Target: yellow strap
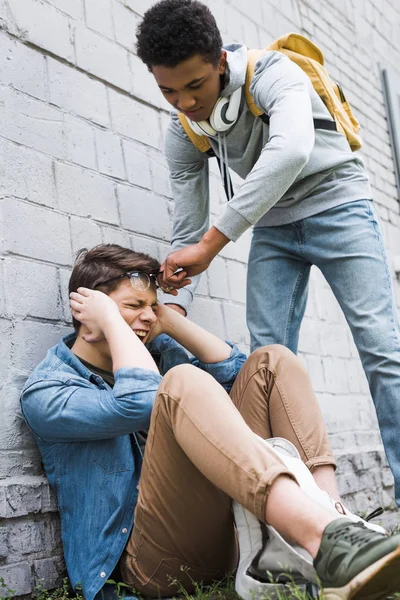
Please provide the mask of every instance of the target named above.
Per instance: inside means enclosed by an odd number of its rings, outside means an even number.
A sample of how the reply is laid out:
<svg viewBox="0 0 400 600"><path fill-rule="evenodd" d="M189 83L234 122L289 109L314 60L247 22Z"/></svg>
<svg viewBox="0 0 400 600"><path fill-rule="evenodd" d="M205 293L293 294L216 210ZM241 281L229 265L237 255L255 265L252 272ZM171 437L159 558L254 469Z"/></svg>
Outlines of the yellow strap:
<svg viewBox="0 0 400 600"><path fill-rule="evenodd" d="M178 117L180 122L186 133L194 145L198 149L202 152L206 152L211 149L211 146L207 136L199 135L195 133L188 123L187 119L183 113L178 112Z"/></svg>
<svg viewBox="0 0 400 600"><path fill-rule="evenodd" d="M264 113L255 103L250 91L250 87L254 74L255 66L258 61L264 55L266 51L278 51L289 50L313 59L322 65L324 64L324 58L322 53L319 48L312 43L309 39L299 34L293 33L289 33L275 40L268 46L264 49L252 49L248 50L248 56L245 83L244 90L246 102L253 115L257 117Z"/></svg>
<svg viewBox="0 0 400 600"><path fill-rule="evenodd" d="M272 42L265 50L274 50L278 51L287 50L291 51L312 59L324 66L324 58L320 49L307 38L297 33L288 33Z"/></svg>
<svg viewBox="0 0 400 600"><path fill-rule="evenodd" d="M244 89L245 97L248 107L252 114L257 117L263 114L263 110L262 110L256 105L252 96L250 92L250 87L252 79L254 74L255 66L257 62L265 53L265 49L252 49L248 51L246 74Z"/></svg>

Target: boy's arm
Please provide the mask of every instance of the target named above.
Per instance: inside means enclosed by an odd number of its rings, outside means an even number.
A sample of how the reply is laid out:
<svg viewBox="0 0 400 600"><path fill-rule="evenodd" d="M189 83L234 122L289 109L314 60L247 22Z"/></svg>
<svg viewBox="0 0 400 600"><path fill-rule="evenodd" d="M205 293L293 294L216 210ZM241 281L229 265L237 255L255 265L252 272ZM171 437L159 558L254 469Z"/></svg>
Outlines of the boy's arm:
<svg viewBox="0 0 400 600"><path fill-rule="evenodd" d="M227 360L231 355L232 348L226 343L210 332L204 329L165 305L160 305L157 309L157 314L158 320L151 333L152 340L160 333L164 333L168 335L184 347L200 361L203 363L217 363Z"/></svg>
<svg viewBox="0 0 400 600"><path fill-rule="evenodd" d="M115 384L112 390L103 382L96 381L96 384L85 379L55 372L45 374L29 380L21 395L21 410L28 424L34 433L45 441L56 442L86 441L111 438L149 428L151 413L158 387L161 381L161 375L149 370L140 368L122 368L115 372Z"/></svg>
<svg viewBox="0 0 400 600"><path fill-rule="evenodd" d="M173 251L199 242L209 226L209 172L207 156L196 148L185 133L175 112L171 116L171 122L166 133L165 152L169 170L171 187L174 204L171 247ZM164 304L175 304L180 306L187 312L192 301L199 281L199 277L192 277L192 284L179 291L177 296L166 293L163 300Z"/></svg>
<svg viewBox="0 0 400 600"><path fill-rule="evenodd" d="M88 343L104 338L107 342L110 351L114 373L123 367L138 367L158 372L156 364L145 346L123 319L115 302L107 295L102 292L85 288L79 288L77 292L70 293L70 303L73 317L88 329L89 333L81 337Z"/></svg>
<svg viewBox="0 0 400 600"><path fill-rule="evenodd" d="M189 277L204 271L216 255L230 240L235 241L251 226L255 224L272 206L278 202L294 182L308 161L314 145L314 128L310 92L311 83L306 74L289 59L275 52L270 52L258 63L250 90L256 103L270 117L269 138L252 170L217 220L214 227L210 228L195 245L170 253L163 265L165 285L174 285L173 272L178 267L184 268Z"/></svg>
<svg viewBox="0 0 400 600"><path fill-rule="evenodd" d="M161 379L156 365L148 350L123 319L115 302L104 293L79 287L78 293L69 294L72 314L87 330L82 337L86 343L106 340L110 350L115 381L114 389L110 390L98 376L94 375L95 384L81 377L55 373L45 373L42 378L38 377L27 385L21 396L21 407L27 422L35 433L44 440L54 442L83 441L113 437L147 428L157 389Z"/></svg>

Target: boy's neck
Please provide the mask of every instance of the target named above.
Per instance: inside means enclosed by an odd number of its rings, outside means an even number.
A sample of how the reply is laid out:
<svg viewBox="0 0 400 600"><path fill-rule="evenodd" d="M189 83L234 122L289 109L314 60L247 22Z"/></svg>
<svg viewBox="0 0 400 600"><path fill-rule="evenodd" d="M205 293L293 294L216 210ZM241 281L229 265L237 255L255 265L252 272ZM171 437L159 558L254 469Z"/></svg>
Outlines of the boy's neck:
<svg viewBox="0 0 400 600"><path fill-rule="evenodd" d="M113 370L112 360L107 342L105 339L101 341L90 343L85 341L82 336L85 332L82 327L81 328L71 349L71 350L78 358L82 359L88 363L105 371L112 372Z"/></svg>

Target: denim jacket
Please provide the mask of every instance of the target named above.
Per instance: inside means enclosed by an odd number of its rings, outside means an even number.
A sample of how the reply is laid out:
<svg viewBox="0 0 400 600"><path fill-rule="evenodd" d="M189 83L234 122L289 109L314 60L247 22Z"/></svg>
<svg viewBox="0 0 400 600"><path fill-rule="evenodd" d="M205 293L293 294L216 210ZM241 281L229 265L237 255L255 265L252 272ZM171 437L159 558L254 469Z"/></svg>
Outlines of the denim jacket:
<svg viewBox="0 0 400 600"><path fill-rule="evenodd" d="M149 428L151 411L162 376L144 368L122 368L115 372L115 384L112 389L100 376L89 371L69 348L74 339L74 334L69 334L48 351L46 357L36 368L25 384L21 394L21 409L39 447L48 479L56 491L60 516L64 554L70 580L73 586L80 584L86 600L101 599L101 590L117 564L133 527L142 459L135 432ZM234 345L229 359L215 364L206 364L191 358L178 343L164 334L155 339L149 348L158 363L162 375L178 364L191 363L211 374L228 392L246 358Z"/></svg>

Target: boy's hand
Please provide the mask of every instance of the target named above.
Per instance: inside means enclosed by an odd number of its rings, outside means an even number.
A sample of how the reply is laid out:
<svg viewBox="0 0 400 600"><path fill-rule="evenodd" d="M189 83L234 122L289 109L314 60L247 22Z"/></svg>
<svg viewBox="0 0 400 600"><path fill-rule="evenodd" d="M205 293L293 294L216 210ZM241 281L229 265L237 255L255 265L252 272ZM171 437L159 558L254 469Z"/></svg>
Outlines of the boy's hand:
<svg viewBox="0 0 400 600"><path fill-rule="evenodd" d="M85 341L90 343L102 341L105 337L104 330L116 320L122 318L117 305L109 296L100 291L88 289L89 288L80 287L77 292L70 293L70 305L73 317L88 329L88 333L83 334L82 337Z"/></svg>
<svg viewBox="0 0 400 600"><path fill-rule="evenodd" d="M168 313L171 309L162 304L158 304L156 311L157 321L152 325L146 344L153 340L161 334L165 332L166 322L168 315Z"/></svg>
<svg viewBox="0 0 400 600"><path fill-rule="evenodd" d="M199 274L206 270L211 262L230 240L214 226L203 235L200 242L172 252L167 257L161 266L158 276L158 282L163 290L173 295L177 295L176 290L182 288L190 283L188 278Z"/></svg>

